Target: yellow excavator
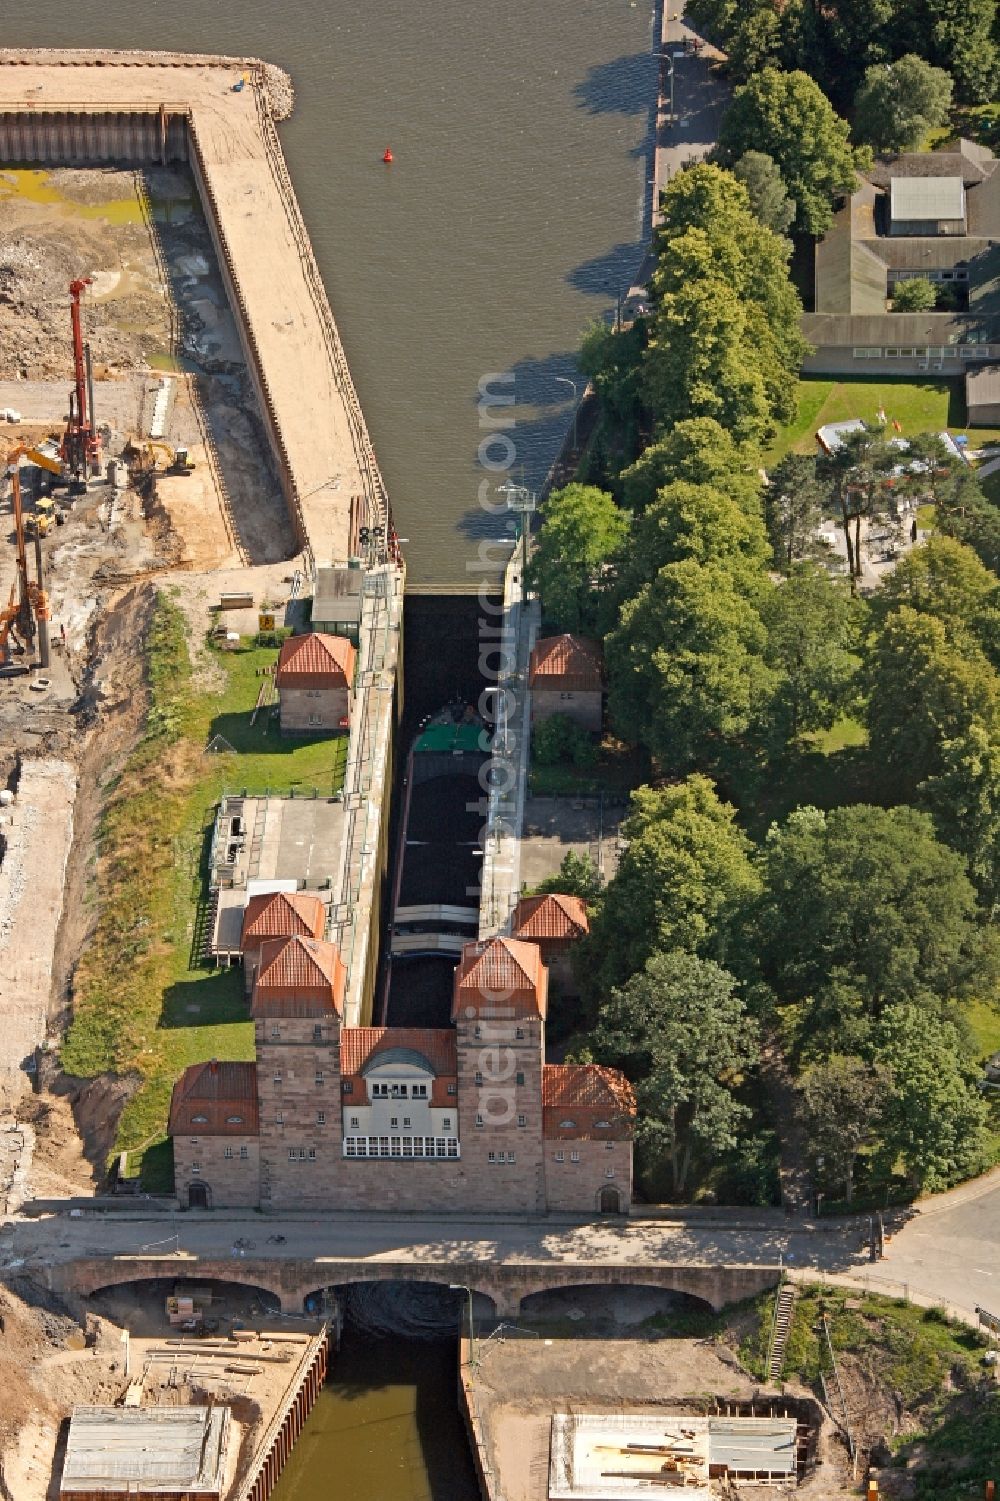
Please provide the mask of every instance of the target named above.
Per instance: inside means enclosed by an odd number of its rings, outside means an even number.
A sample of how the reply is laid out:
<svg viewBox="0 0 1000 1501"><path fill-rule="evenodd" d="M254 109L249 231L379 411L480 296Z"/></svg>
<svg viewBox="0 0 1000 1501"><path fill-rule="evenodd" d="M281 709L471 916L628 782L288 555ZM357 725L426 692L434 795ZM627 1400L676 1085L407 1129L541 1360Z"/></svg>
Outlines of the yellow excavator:
<svg viewBox="0 0 1000 1501"><path fill-rule="evenodd" d="M189 475L196 465L190 460L187 448L179 446L175 448L165 442L133 437L128 440L122 455L129 468L130 475L133 479L158 473L177 475ZM161 454L166 462L161 465Z"/></svg>

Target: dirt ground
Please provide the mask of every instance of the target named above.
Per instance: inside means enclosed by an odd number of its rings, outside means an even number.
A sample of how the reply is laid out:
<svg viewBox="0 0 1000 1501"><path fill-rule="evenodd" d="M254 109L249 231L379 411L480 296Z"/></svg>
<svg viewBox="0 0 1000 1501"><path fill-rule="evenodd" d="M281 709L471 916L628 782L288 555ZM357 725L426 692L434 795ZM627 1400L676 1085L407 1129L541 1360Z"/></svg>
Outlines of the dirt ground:
<svg viewBox="0 0 1000 1501"><path fill-rule="evenodd" d="M474 1383L478 1412L487 1437L488 1457L506 1501L544 1501L548 1494L550 1419L555 1412L614 1412L662 1405L666 1411L703 1410L706 1400L741 1401L758 1398L765 1389L742 1367L735 1347L744 1330L737 1320L725 1339L679 1337L658 1327L678 1313L673 1296L651 1289L573 1288L535 1298L521 1328L477 1341ZM821 1465L797 1490L739 1485L739 1494L758 1498L801 1495L812 1501L829 1501L851 1494L844 1455L827 1424L818 1436ZM788 1387L790 1397L809 1396Z"/></svg>
<svg viewBox="0 0 1000 1501"><path fill-rule="evenodd" d="M210 1398L230 1402L238 1430L228 1469L230 1480L248 1463L261 1430L286 1392L315 1325L290 1326L267 1316L244 1289L217 1289L211 1312L219 1327L211 1338L196 1340L169 1327L163 1301L172 1284L148 1284L111 1295L100 1295L76 1310L64 1305L25 1277L0 1290L0 1391L0 1498L11 1501L55 1501L67 1420L74 1405L122 1403L126 1392L143 1406L202 1403ZM230 1370L237 1353L241 1371ZM230 1336L238 1328L238 1348Z"/></svg>
<svg viewBox="0 0 1000 1501"><path fill-rule="evenodd" d="M121 489L94 477L84 495L73 497L33 464L20 467L23 500L29 516L49 494L57 522L40 541L42 576L51 608L51 664L38 670L32 641L14 641L13 664L33 666L26 675L0 679L0 785L15 785L20 758L60 758L76 770L74 838L65 880L63 921L39 962L51 954L52 990L46 1040L41 1019L27 1050L19 1037L16 1083L36 1085L1 1122L0 1193L13 1199L93 1191L92 1161L103 1160L128 1086L124 1081L98 1081L70 1090L56 1066L75 964L95 918L90 893L94 842L105 784L120 768L141 730L145 709L140 642L156 586L174 587L190 621L195 663L221 590L248 589L261 599L287 596L297 551L265 441L236 329L192 180L182 171L64 170L47 172L0 171L0 409L14 408L23 420L0 423L0 464L18 445L61 439L73 377L68 288L70 278L92 277L83 299L83 329L94 358L96 416L107 457L119 455L130 437L147 438L159 402L165 442L186 447L195 467L187 474L165 474L167 455L159 450L154 481ZM0 546L0 602L5 604L18 580L13 545ZM0 482L0 536L14 541L10 484ZM35 539L28 537L28 572L36 578ZM37 1044L37 1074L23 1073ZM247 614L227 624L247 630Z"/></svg>

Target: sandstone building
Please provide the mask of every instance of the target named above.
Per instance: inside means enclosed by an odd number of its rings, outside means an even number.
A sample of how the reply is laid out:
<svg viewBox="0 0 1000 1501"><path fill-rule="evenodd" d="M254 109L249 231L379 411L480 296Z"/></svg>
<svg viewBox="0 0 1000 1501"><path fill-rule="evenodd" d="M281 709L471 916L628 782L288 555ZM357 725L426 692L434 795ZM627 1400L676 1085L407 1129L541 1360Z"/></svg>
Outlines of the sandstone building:
<svg viewBox="0 0 1000 1501"><path fill-rule="evenodd" d="M285 921L296 930L261 941L252 992L256 1063L202 1063L188 1068L174 1088L169 1127L174 1145L176 1191L183 1205L205 1207L256 1206L276 1212L295 1210L628 1213L632 1190L633 1090L622 1074L597 1065L549 1065L544 1060L549 975L538 943L501 937L466 944L455 972L451 1028L343 1027L345 971L336 946L298 930L302 915L286 903Z"/></svg>
<svg viewBox="0 0 1000 1501"><path fill-rule="evenodd" d="M531 652L528 675L531 692L531 723L536 724L557 714L565 715L587 731L600 734L603 722L604 670L603 653L599 643L583 637L566 634L538 640Z"/></svg>
<svg viewBox="0 0 1000 1501"><path fill-rule="evenodd" d="M280 701L280 725L283 734L318 734L327 731L349 728L350 706L357 650L349 639L319 632L288 638L281 647L275 679Z"/></svg>

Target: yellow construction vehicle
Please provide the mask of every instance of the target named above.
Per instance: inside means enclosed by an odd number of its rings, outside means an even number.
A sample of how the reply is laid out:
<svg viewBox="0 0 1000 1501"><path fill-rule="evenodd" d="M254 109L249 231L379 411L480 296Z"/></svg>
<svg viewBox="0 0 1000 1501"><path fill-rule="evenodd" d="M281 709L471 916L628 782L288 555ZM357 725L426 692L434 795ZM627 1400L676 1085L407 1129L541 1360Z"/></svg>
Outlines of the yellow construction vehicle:
<svg viewBox="0 0 1000 1501"><path fill-rule="evenodd" d="M164 442L150 439L130 438L124 448L122 456L128 466L133 483L138 479L158 473L177 475L186 475L191 473L196 466L189 458L187 447L175 448ZM165 465L159 462L161 454L166 459Z"/></svg>
<svg viewBox="0 0 1000 1501"><path fill-rule="evenodd" d="M40 449L33 447L25 447L23 455L29 462L50 472L59 477L63 477L63 466L59 458L46 453Z"/></svg>
<svg viewBox="0 0 1000 1501"><path fill-rule="evenodd" d="M40 537L45 537L55 522L55 501L50 497L40 497L35 504L35 511L25 515L24 522L26 535L33 535L37 532Z"/></svg>

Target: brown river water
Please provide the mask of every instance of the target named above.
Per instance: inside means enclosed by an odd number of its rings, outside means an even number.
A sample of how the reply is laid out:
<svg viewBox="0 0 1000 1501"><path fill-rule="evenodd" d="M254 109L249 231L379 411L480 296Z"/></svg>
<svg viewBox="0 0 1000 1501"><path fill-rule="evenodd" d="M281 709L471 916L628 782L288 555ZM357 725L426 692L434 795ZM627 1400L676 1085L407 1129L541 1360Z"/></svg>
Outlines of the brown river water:
<svg viewBox="0 0 1000 1501"><path fill-rule="evenodd" d="M641 261L647 206L655 64L651 51L654 0L366 0L73 0L4 0L3 45L157 47L258 55L286 67L296 86L296 110L280 133L393 502L413 588L452 593L477 581L466 569L482 536L503 528L505 518L486 516L476 499L480 480L503 481L479 463L478 381L492 371L515 374L513 446L494 447L487 456L495 463L512 462L515 481L539 485L569 424L572 392L555 377L578 380L573 357L583 327L610 311ZM390 168L380 162L387 144L396 158Z"/></svg>
<svg viewBox="0 0 1000 1501"><path fill-rule="evenodd" d="M296 111L280 130L294 181L391 495L413 589L444 594L463 591L478 580L467 568L484 536L505 534L504 517L488 517L477 500L481 480L494 486L506 477L480 463L479 381L494 372L513 374L515 403L511 443L486 454L495 463L511 462L514 481L538 487L558 449L571 418L571 389L557 378L580 382L573 355L586 324L611 313L642 259L647 226L654 79L653 0L367 0L145 0L3 0L3 46L155 47L259 55L288 69L296 89ZM350 1335L273 1501L471 1501L477 1493L454 1400L454 1343ZM390 168L380 162L387 144L396 158Z"/></svg>

